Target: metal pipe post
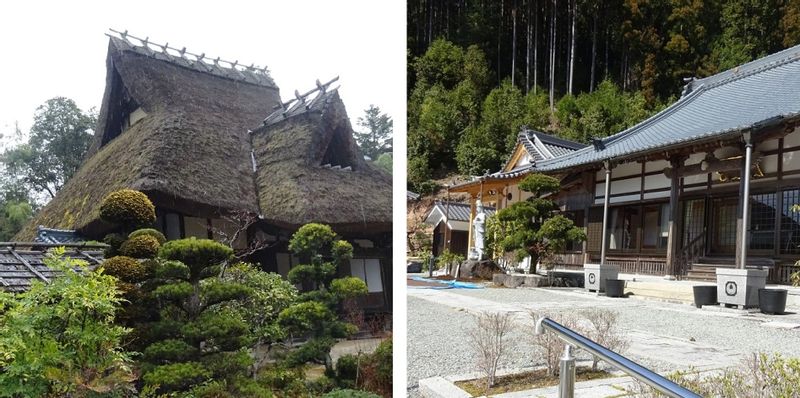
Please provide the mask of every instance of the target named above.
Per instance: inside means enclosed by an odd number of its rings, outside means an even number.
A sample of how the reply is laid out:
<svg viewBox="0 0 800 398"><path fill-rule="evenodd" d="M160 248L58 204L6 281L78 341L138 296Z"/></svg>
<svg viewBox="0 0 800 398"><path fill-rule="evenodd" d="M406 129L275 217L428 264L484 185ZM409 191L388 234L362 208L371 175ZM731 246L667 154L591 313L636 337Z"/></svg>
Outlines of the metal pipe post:
<svg viewBox="0 0 800 398"><path fill-rule="evenodd" d="M747 260L748 239L747 232L749 224L749 208L750 176L753 146L750 133L748 132L743 135L745 142L745 161L742 181L743 185L742 206L741 245L739 249L740 251L740 264L738 264L738 269L745 269Z"/></svg>
<svg viewBox="0 0 800 398"><path fill-rule="evenodd" d="M574 398L575 382L575 373L576 369L575 364L575 358L571 352L572 346L566 343L563 354L560 360L559 377L560 380L559 385L559 398Z"/></svg>
<svg viewBox="0 0 800 398"><path fill-rule="evenodd" d="M600 264L604 265L606 261L606 254L608 235L608 222L611 176L611 166L610 161L604 161L605 175L605 189L603 213L601 248L601 257Z"/></svg>

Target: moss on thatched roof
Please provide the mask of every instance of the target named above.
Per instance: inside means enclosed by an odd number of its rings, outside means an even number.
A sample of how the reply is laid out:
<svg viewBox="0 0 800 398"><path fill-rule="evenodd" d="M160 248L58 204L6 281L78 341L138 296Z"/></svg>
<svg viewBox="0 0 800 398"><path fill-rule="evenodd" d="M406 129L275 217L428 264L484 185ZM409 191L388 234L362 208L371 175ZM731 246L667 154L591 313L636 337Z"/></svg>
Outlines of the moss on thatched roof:
<svg viewBox="0 0 800 398"><path fill-rule="evenodd" d="M312 102L313 106L301 113L268 124L251 133L257 167L256 180L259 192L259 202L264 218L272 223L295 226L311 222L320 222L338 226L340 230L349 228L354 229L389 230L391 223L391 176L367 163L354 141L352 129L343 104L337 91L333 90L323 94Z"/></svg>
<svg viewBox="0 0 800 398"><path fill-rule="evenodd" d="M81 230L89 228L89 234L102 226L98 219L98 209L101 199L109 192L123 188L130 188L158 195L160 204L171 201L176 207L191 203L227 209L258 211L257 200L253 185L248 129L260 123L267 112L280 102L278 90L274 87L247 83L201 72L125 49L118 39L111 38L107 60L107 84L94 141L83 165L50 203L42 209L16 238L25 240L34 238L36 226ZM148 115L114 138L107 135L117 124L119 102L130 96Z"/></svg>

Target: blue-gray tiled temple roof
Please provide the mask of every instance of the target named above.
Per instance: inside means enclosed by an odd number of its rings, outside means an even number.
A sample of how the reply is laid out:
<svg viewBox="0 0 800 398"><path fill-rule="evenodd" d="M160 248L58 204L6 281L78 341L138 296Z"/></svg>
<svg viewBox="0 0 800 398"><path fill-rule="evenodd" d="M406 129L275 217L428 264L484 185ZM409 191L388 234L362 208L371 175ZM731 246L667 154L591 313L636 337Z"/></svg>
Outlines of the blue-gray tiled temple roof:
<svg viewBox="0 0 800 398"><path fill-rule="evenodd" d="M534 162L538 162L568 154L585 147L585 145L556 137L537 131L528 129L524 129L518 136L518 142L522 144Z"/></svg>
<svg viewBox="0 0 800 398"><path fill-rule="evenodd" d="M87 240L78 234L74 230L70 230L49 228L40 225L37 228L37 233L34 239L36 242L56 244L73 243L83 242Z"/></svg>
<svg viewBox="0 0 800 398"><path fill-rule="evenodd" d="M466 222L470 220L470 205L462 203L450 202L448 207L448 202L437 201L429 214L438 210L442 215L446 214L449 216L449 220L454 221L464 221ZM496 212L494 207L484 206L484 210L488 217Z"/></svg>
<svg viewBox="0 0 800 398"><path fill-rule="evenodd" d="M707 78L695 80L687 84L682 97L670 106L648 119L624 131L600 140L594 145L551 159L537 162L535 168L539 171L555 171L602 161L629 158L674 146L734 136L746 130L754 130L800 116L800 45L788 49Z"/></svg>

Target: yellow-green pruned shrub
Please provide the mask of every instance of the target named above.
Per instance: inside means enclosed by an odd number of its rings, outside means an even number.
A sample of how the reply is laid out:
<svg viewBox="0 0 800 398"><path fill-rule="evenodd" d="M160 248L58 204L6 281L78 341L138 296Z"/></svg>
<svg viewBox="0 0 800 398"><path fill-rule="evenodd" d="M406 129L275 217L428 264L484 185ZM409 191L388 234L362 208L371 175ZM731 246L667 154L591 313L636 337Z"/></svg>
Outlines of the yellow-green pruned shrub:
<svg viewBox="0 0 800 398"><path fill-rule="evenodd" d="M128 236L129 239L134 238L138 236L147 235L154 237L158 240L159 244L163 244L166 240L166 237L159 231L155 229L151 228L142 228L144 229L139 229L130 233Z"/></svg>
<svg viewBox="0 0 800 398"><path fill-rule="evenodd" d="M150 235L139 235L125 241L121 246L119 251L122 255L135 258L146 259L154 258L158 253L160 246L161 246L157 238Z"/></svg>
<svg viewBox="0 0 800 398"><path fill-rule="evenodd" d="M141 282L149 277L147 267L135 259L127 256L116 256L107 259L101 264L106 274L114 276L124 282L131 283Z"/></svg>
<svg viewBox="0 0 800 398"><path fill-rule="evenodd" d="M156 218L155 207L149 199L144 193L138 191L127 189L112 192L103 199L100 209L100 215L101 219L112 224L136 227L150 225L154 223Z"/></svg>

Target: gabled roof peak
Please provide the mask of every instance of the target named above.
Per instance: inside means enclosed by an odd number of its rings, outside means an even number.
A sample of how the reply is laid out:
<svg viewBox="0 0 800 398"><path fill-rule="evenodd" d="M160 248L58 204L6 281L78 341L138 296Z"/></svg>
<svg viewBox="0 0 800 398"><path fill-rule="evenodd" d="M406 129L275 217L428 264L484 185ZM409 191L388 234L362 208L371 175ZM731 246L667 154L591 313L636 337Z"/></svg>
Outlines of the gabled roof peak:
<svg viewBox="0 0 800 398"><path fill-rule="evenodd" d="M279 122L293 116L301 114L311 110L320 110L328 103L338 91L338 86L332 89L329 87L335 82L339 80L339 75L324 84L317 79L315 83L316 87L302 94L297 90L294 91L295 97L286 102L283 102L275 107L273 112L268 117L264 119L263 124L266 126Z"/></svg>
<svg viewBox="0 0 800 398"><path fill-rule="evenodd" d="M164 45L149 41L149 36L143 39L130 34L126 31L121 32L110 28L110 33L105 33L119 49L125 51L130 51L198 71L222 77L253 84L278 88L270 75L267 66L259 67L254 64L248 66L239 64L238 60L232 62L218 58L206 57L205 53L197 54L187 51L185 46L180 49L170 46L168 42Z"/></svg>

